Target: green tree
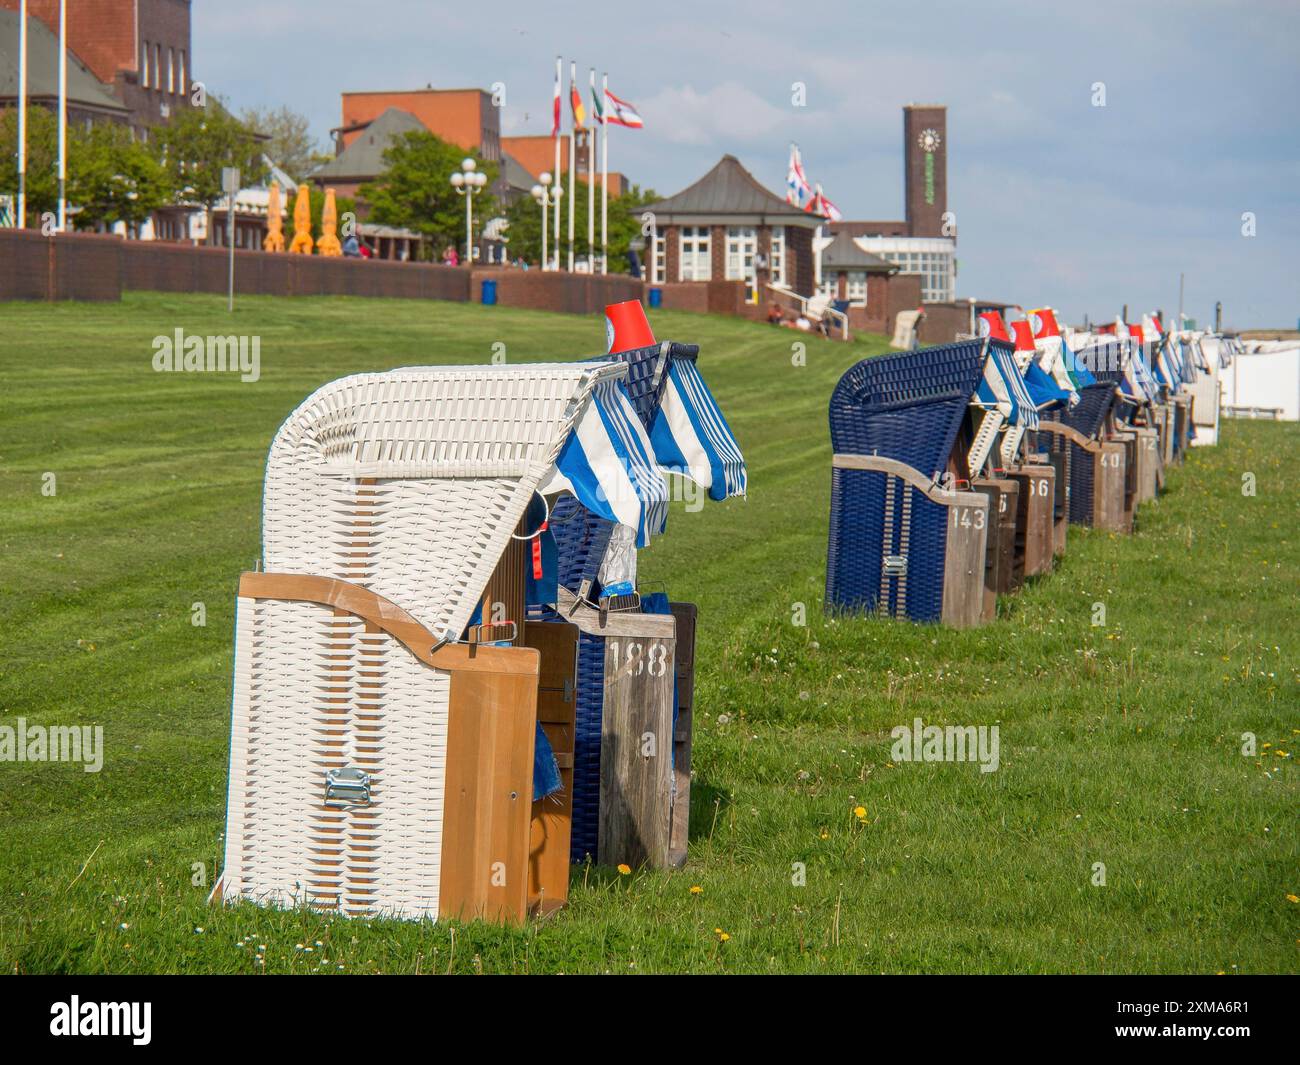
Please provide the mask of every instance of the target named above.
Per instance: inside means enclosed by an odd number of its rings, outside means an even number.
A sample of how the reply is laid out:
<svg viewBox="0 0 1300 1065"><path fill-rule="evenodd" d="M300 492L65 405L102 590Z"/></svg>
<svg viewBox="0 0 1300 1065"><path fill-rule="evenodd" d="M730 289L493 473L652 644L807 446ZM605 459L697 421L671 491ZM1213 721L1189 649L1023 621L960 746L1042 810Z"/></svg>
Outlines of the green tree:
<svg viewBox="0 0 1300 1065"><path fill-rule="evenodd" d="M427 237L426 252L438 253L448 243L462 249L465 229L465 207L463 195L457 193L450 183L450 174L460 170L465 151L426 131L412 131L397 139L384 153L385 174L374 182L362 185L359 196L371 205L368 221L409 228ZM476 158L479 170L488 175L489 185L474 198L475 233L481 232L483 223L497 212L496 197L489 191L497 176L497 165Z"/></svg>
<svg viewBox="0 0 1300 1065"><path fill-rule="evenodd" d="M101 229L123 221L132 233L157 209L171 199L172 187L168 174L154 146L134 138L129 128L117 123L100 123L87 131L75 130L70 138L68 198L77 208L73 221L78 229Z"/></svg>
<svg viewBox="0 0 1300 1065"><path fill-rule="evenodd" d="M39 227L42 212L57 212L58 190L57 167L57 123L53 114L45 107L29 106L27 110L27 156L26 176L27 220L30 227ZM17 170L18 108L0 109L0 153L4 160L0 174L0 192L16 197L18 188Z"/></svg>
<svg viewBox="0 0 1300 1065"><path fill-rule="evenodd" d="M296 181L303 181L312 170L332 158L320 150L319 141L311 134L309 119L285 106L277 108L245 108L240 115L240 120L250 131L269 137L264 146L265 154L278 166Z"/></svg>
<svg viewBox="0 0 1300 1065"><path fill-rule="evenodd" d="M265 171L262 159L263 149L253 132L231 114L218 99L209 97L205 107L181 108L167 125L158 129L158 138L163 150L163 159L169 171L175 201L181 203L197 203L204 207L208 220L208 242L213 244L215 236L211 222L213 207L223 196L222 167L233 166L240 168L242 185L247 186L261 179Z"/></svg>
<svg viewBox="0 0 1300 1065"><path fill-rule="evenodd" d="M610 273L622 273L630 269L629 244L642 235L641 209L660 198L655 192L634 185L622 196L610 198L608 204L608 248ZM517 199L505 212L509 222L507 252L511 259L520 257L532 263L541 262L541 206L530 196L525 195ZM587 257L593 250L599 254L600 228L600 190L597 186L595 225L595 249L590 248L587 239L587 185L580 181L574 191L575 257ZM568 195L566 187L561 214L561 262L567 262L568 240ZM553 258L557 252L553 228L554 208L548 214L548 252ZM640 254L644 269L645 255L643 250Z"/></svg>

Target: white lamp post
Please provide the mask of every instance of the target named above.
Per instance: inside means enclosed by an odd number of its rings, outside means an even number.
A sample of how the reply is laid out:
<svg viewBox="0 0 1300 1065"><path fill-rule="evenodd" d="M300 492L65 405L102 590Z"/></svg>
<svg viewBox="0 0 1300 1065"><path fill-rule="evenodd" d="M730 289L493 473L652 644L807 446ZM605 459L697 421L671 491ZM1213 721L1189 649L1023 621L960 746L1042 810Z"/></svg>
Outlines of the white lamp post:
<svg viewBox="0 0 1300 1065"><path fill-rule="evenodd" d="M553 176L548 172L542 172L539 176L540 184L532 186L531 193L534 199L541 207L542 213L542 233L541 266L542 271L548 269L548 212L550 208L558 204L563 193L563 188L558 184L552 189Z"/></svg>
<svg viewBox="0 0 1300 1065"><path fill-rule="evenodd" d="M472 266L473 259L472 250L473 246L472 229L472 205L473 197L481 192L487 183L487 175L477 171L475 159L466 157L462 162L460 172L453 173L450 177L450 182L459 195L465 196L466 208L466 265Z"/></svg>

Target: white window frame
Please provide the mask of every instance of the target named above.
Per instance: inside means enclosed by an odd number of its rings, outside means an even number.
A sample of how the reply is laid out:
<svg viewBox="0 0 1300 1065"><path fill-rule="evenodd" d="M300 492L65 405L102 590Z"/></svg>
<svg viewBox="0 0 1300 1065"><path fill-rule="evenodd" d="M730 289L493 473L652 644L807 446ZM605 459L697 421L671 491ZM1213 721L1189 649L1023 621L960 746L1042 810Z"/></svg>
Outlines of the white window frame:
<svg viewBox="0 0 1300 1065"><path fill-rule="evenodd" d="M711 232L709 226L681 226L679 230L679 281L711 281Z"/></svg>
<svg viewBox="0 0 1300 1065"><path fill-rule="evenodd" d="M845 297L851 306L866 308L868 297L868 276L866 270L851 270L846 272L846 290Z"/></svg>
<svg viewBox="0 0 1300 1065"><path fill-rule="evenodd" d="M784 225L771 226L769 258L771 283L780 286L785 286L786 245Z"/></svg>
<svg viewBox="0 0 1300 1065"><path fill-rule="evenodd" d="M656 229L653 234L653 239L651 258L651 276L653 284L662 284L667 274L666 265L666 235Z"/></svg>
<svg viewBox="0 0 1300 1065"><path fill-rule="evenodd" d="M150 42L142 38L141 80L141 87L146 89L150 87L150 72L151 50Z"/></svg>
<svg viewBox="0 0 1300 1065"><path fill-rule="evenodd" d="M754 275L754 262L758 247L758 229L752 226L728 226L725 231L726 247L725 276L726 280L750 280Z"/></svg>

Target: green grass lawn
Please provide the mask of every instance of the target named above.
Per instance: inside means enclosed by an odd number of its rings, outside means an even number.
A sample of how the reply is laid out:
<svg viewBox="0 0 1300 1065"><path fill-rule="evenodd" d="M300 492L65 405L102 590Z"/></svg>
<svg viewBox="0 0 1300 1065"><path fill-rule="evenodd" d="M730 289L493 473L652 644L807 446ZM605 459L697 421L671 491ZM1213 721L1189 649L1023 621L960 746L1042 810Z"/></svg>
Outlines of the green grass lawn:
<svg viewBox="0 0 1300 1065"><path fill-rule="evenodd" d="M792 334L761 325L665 312L651 317L658 335L701 343L701 365L749 459L750 497L671 517L669 532L642 556L642 576L701 606L691 847L685 871L655 872L575 868L569 909L522 929L350 919L204 904L222 852L236 577L258 558L263 459L280 420L319 384L346 373L425 363L487 362L500 341L510 362L595 354L605 335L599 319L435 302L241 299L232 324L219 297L131 294L119 305L0 305L0 724L103 724L107 752L100 774L66 764L0 763L0 970L7 972L1134 972L1300 972L1297 811L1300 426L1227 422L1218 448L1195 450L1129 537L1071 529L1064 563L1001 605L997 622L967 633L868 619L822 619L829 486L828 396L840 372L885 343L808 340L807 366L791 365ZM261 380L152 371L153 336L188 331L261 335ZM919 715L928 724L999 725L1002 766L890 763L890 729ZM1257 737L1258 753L1243 756L1243 733ZM1255 474L1256 495L1242 495L1243 473ZM195 603L205 604L206 626L192 624Z"/></svg>

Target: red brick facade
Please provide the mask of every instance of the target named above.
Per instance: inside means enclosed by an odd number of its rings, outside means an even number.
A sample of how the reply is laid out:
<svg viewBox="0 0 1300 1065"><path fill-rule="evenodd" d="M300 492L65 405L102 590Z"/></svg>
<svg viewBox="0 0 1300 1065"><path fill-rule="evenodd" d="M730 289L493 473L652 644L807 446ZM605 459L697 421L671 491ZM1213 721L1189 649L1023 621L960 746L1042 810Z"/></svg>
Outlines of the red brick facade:
<svg viewBox="0 0 1300 1065"><path fill-rule="evenodd" d="M137 127L155 126L178 108L189 106L192 75L191 0L67 0L67 25L69 48L132 113L130 123ZM59 0L28 0L28 16L39 19L58 35ZM21 0L0 0L0 8L18 12Z"/></svg>
<svg viewBox="0 0 1300 1065"><path fill-rule="evenodd" d="M500 113L487 92L477 89L459 90L431 90L356 92L342 94L342 124L339 131L343 148L347 147L366 125L376 119L391 107L411 114L436 136L467 151L477 151L486 160L495 162L501 160Z"/></svg>

